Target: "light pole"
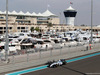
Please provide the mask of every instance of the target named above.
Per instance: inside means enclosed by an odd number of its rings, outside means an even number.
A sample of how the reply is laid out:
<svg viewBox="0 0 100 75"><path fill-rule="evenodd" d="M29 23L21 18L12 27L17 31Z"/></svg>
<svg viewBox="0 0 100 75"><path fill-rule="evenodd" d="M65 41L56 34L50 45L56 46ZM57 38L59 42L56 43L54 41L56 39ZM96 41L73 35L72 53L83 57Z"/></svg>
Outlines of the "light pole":
<svg viewBox="0 0 100 75"><path fill-rule="evenodd" d="M8 0L6 0L6 33L5 40L6 38L5 49L5 60L8 60L8 45L9 47L8 42Z"/></svg>
<svg viewBox="0 0 100 75"><path fill-rule="evenodd" d="M93 37L92 32L93 20L93 0L91 0L91 39L90 43L92 44Z"/></svg>

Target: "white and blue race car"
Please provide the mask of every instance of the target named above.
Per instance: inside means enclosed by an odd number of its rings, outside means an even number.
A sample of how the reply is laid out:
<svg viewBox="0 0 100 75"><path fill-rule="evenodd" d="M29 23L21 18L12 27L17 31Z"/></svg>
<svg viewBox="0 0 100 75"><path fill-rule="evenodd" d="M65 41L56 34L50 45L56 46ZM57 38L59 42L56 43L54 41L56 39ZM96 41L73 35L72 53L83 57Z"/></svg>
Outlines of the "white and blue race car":
<svg viewBox="0 0 100 75"><path fill-rule="evenodd" d="M46 63L47 65L47 67L54 68L58 66L61 66L66 64L67 63L65 59L61 59L57 61L50 61Z"/></svg>

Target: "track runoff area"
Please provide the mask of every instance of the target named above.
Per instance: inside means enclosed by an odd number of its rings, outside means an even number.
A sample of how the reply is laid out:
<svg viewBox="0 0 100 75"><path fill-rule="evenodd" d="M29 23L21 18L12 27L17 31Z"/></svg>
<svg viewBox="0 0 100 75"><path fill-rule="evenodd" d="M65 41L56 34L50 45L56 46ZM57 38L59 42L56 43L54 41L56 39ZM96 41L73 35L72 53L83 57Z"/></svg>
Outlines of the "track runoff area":
<svg viewBox="0 0 100 75"><path fill-rule="evenodd" d="M4 75L19 75L27 73L36 71L48 68L47 65L45 65L37 67L24 70L19 71L6 74ZM72 59L68 60L65 61L68 63L69 63L83 59L95 56L100 55L100 51L99 53L96 53L84 56Z"/></svg>

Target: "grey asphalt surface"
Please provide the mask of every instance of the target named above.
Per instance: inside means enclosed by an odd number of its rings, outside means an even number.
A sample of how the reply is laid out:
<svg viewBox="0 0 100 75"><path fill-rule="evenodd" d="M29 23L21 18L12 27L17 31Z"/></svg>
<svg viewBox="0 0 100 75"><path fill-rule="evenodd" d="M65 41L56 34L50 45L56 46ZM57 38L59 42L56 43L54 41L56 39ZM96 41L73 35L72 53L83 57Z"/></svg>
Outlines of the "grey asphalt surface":
<svg viewBox="0 0 100 75"><path fill-rule="evenodd" d="M88 58L81 60L80 60L73 62L69 63L66 65L61 66L56 68L49 68L37 71L24 74L21 75L100 75L100 55L99 55L97 56L96 56Z"/></svg>

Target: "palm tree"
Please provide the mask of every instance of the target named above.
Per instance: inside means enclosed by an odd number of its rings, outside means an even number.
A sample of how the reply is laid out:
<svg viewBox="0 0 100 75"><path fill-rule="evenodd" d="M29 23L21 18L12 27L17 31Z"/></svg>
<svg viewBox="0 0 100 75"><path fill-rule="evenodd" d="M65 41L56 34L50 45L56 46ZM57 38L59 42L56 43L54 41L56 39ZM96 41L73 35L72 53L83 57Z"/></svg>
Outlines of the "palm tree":
<svg viewBox="0 0 100 75"><path fill-rule="evenodd" d="M40 31L39 27L37 27L33 30Z"/></svg>
<svg viewBox="0 0 100 75"><path fill-rule="evenodd" d="M49 22L47 25L48 28L49 26L49 30L50 32L50 27L54 26L52 25L53 24Z"/></svg>
<svg viewBox="0 0 100 75"><path fill-rule="evenodd" d="M31 30L32 33L34 31L34 27L31 27L30 31Z"/></svg>

